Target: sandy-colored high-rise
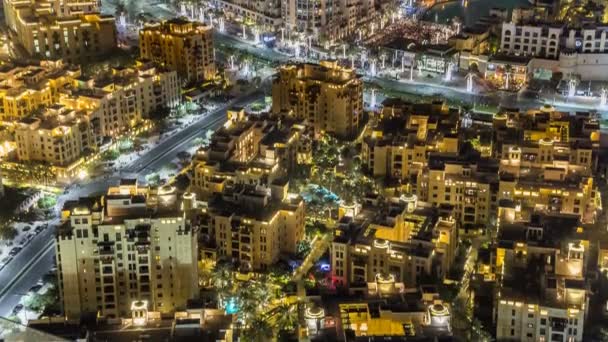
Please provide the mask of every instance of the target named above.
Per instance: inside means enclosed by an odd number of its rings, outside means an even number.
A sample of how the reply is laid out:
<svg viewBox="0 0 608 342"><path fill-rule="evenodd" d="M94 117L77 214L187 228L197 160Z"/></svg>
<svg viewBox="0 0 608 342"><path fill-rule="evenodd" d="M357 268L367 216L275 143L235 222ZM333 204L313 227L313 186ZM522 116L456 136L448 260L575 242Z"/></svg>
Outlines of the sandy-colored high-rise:
<svg viewBox="0 0 608 342"><path fill-rule="evenodd" d="M363 102L363 83L354 70L339 66L337 62L323 61L318 64L295 64L282 66L272 84L272 96L273 100L272 109L273 114L292 116L304 120L313 127L316 133L326 132L342 138L353 138L362 126Z"/></svg>
<svg viewBox="0 0 608 342"><path fill-rule="evenodd" d="M23 0L5 0L4 9L7 24L17 54L42 59L62 59L69 63L80 63L107 54L116 48L116 30L114 17L110 15L103 15L98 12L98 3L94 1L45 1Z"/></svg>
<svg viewBox="0 0 608 342"><path fill-rule="evenodd" d="M132 302L147 301L150 310L168 314L185 308L188 300L198 297L198 267L197 227L191 223L188 209L196 206L190 195L179 196L173 187L152 188L138 186L137 180L122 180L119 186L109 188L105 196L66 202L62 214L62 225L57 228L56 249L60 294L65 315L69 318L78 318L89 313L108 318L130 316Z"/></svg>
<svg viewBox="0 0 608 342"><path fill-rule="evenodd" d="M212 28L204 24L188 21L181 18L176 18L165 22L146 25L139 33L140 55L142 59L153 61L171 70L175 70L184 83L193 83L213 79L216 73L213 52L213 41Z"/></svg>

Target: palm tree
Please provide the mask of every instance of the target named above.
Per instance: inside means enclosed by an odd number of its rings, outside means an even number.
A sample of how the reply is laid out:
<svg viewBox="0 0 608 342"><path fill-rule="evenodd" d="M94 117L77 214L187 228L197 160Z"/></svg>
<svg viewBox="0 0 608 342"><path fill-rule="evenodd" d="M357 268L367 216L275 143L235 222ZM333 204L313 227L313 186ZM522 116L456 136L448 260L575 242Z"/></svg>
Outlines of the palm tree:
<svg viewBox="0 0 608 342"><path fill-rule="evenodd" d="M217 293L219 302L221 303L228 298L232 296L233 292L234 284L232 274L232 270L226 265L218 265L212 276L213 278L213 283Z"/></svg>
<svg viewBox="0 0 608 342"><path fill-rule="evenodd" d="M297 304L282 304L275 308L274 312L275 320L275 328L279 331L291 331L297 327L298 321L298 317Z"/></svg>
<svg viewBox="0 0 608 342"><path fill-rule="evenodd" d="M267 342L272 338L273 334L272 328L266 320L261 317L254 317L248 325L243 331L241 335L242 340L246 342Z"/></svg>

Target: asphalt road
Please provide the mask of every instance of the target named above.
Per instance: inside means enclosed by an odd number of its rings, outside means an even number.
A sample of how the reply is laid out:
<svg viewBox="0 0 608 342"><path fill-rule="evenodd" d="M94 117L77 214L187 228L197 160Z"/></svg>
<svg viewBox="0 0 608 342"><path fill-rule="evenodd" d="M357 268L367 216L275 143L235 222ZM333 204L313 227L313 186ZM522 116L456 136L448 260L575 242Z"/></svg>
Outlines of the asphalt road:
<svg viewBox="0 0 608 342"><path fill-rule="evenodd" d="M197 137L205 134L208 129L215 129L224 123L226 119L226 110L232 106L244 106L264 97L264 93L260 90L230 101L193 124L168 138L155 147L144 154L123 172L105 177L97 178L73 185L67 193L58 197L58 208L62 206L65 201L102 193L111 185L115 185L122 177L142 174L146 171L155 171L176 158L178 152L187 148ZM55 259L54 248L54 231L60 220L56 219L49 222L49 227L32 239L0 272L0 316L10 316L14 307L18 304L22 296L47 272L52 268Z"/></svg>
<svg viewBox="0 0 608 342"><path fill-rule="evenodd" d="M253 93L228 102L212 112L205 115L205 117L169 137L135 161L122 168L122 172L128 174L133 174L140 177L146 174L160 170L165 165L174 160L179 152L190 147L194 139L205 134L208 129L215 130L226 121L226 110L234 106L244 106L248 104L264 98L264 93L261 91L254 91Z"/></svg>
<svg viewBox="0 0 608 342"><path fill-rule="evenodd" d="M0 271L0 299L0 316L10 316L14 307L18 304L21 297L47 272L52 268L54 257L53 239L54 233L54 227L49 223L49 227L38 234ZM59 221L57 220L52 222L56 225Z"/></svg>

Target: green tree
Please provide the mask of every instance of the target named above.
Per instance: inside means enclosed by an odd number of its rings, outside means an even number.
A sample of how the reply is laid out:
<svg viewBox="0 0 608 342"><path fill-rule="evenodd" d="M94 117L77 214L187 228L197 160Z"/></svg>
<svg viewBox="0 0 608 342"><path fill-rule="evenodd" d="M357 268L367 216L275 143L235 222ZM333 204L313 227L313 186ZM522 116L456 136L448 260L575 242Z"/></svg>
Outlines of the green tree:
<svg viewBox="0 0 608 342"><path fill-rule="evenodd" d="M274 316L276 317L276 321L275 326L278 331L290 331L294 330L297 326L298 322L298 317L297 304L282 304L275 308Z"/></svg>
<svg viewBox="0 0 608 342"><path fill-rule="evenodd" d="M243 331L241 336L244 342L266 342L270 340L273 336L273 332L272 328L268 322L264 318L260 317L254 317L251 321Z"/></svg>
<svg viewBox="0 0 608 342"><path fill-rule="evenodd" d="M10 225L5 225L1 227L0 228L0 239L5 240L13 240L18 234L18 232L16 228Z"/></svg>

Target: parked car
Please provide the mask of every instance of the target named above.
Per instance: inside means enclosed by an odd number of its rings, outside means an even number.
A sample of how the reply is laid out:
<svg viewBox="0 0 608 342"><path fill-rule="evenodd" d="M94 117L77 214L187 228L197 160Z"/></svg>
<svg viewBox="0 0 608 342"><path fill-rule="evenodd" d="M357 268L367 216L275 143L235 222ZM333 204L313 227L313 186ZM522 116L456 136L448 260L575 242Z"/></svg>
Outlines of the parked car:
<svg viewBox="0 0 608 342"><path fill-rule="evenodd" d="M42 285L37 284L33 286L29 289L30 292L37 293L42 287Z"/></svg>
<svg viewBox="0 0 608 342"><path fill-rule="evenodd" d="M18 253L21 249L21 247L14 247L14 249L13 247L9 253L10 256L14 256L18 254Z"/></svg>
<svg viewBox="0 0 608 342"><path fill-rule="evenodd" d="M23 308L24 307L23 304L19 304L15 306L12 312L13 315L17 315Z"/></svg>

